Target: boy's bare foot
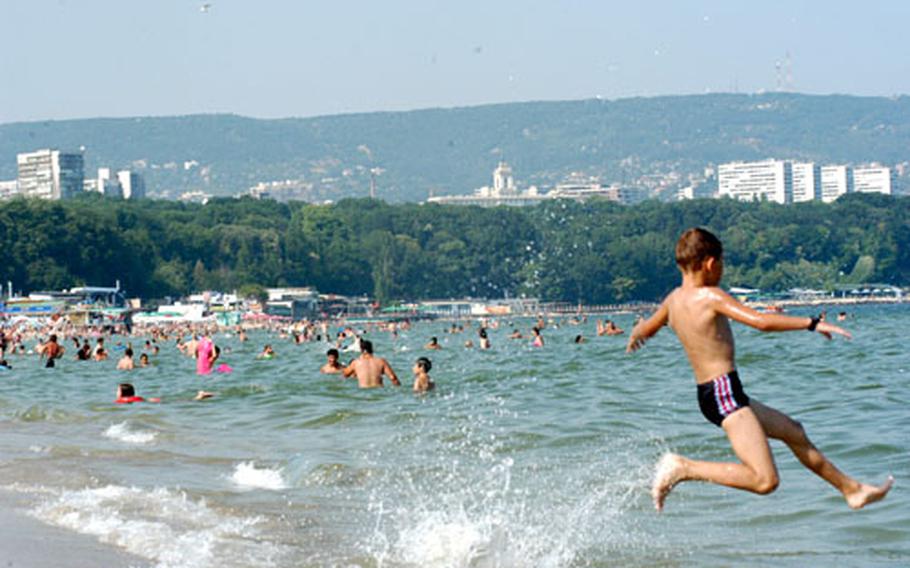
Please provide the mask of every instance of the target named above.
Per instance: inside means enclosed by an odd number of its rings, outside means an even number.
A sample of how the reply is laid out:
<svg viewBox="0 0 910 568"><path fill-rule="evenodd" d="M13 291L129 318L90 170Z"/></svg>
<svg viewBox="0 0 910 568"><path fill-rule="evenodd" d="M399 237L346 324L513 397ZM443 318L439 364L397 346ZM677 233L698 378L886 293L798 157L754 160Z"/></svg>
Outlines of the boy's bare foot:
<svg viewBox="0 0 910 568"><path fill-rule="evenodd" d="M658 512L662 511L665 500L674 487L682 478L682 472L684 465L680 456L670 453L666 453L661 459L656 466L654 479L651 492L655 507Z"/></svg>
<svg viewBox="0 0 910 568"><path fill-rule="evenodd" d="M893 476L889 476L885 483L879 486L874 486L865 484L861 484L858 490L846 496L847 503L853 509L859 509L867 505L883 499L891 489L894 480Z"/></svg>

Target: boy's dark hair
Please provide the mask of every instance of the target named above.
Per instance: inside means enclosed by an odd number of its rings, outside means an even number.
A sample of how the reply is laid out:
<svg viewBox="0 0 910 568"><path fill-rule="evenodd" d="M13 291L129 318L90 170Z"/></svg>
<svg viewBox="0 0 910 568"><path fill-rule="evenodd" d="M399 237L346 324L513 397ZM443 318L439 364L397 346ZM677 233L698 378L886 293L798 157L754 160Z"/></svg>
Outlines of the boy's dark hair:
<svg viewBox="0 0 910 568"><path fill-rule="evenodd" d="M131 348L127 348L124 353L125 353L125 356L130 357L132 357L134 354L133 350Z"/></svg>
<svg viewBox="0 0 910 568"><path fill-rule="evenodd" d="M361 350L365 353L369 354L373 354L373 345L371 341L367 340L360 340Z"/></svg>
<svg viewBox="0 0 910 568"><path fill-rule="evenodd" d="M416 365L419 367L425 372L429 372L432 367L432 363L428 358L424 357L417 358Z"/></svg>
<svg viewBox="0 0 910 568"><path fill-rule="evenodd" d="M52 342L57 342L57 338L56 334L51 334L49 340Z"/></svg>
<svg viewBox="0 0 910 568"><path fill-rule="evenodd" d="M327 356L333 356L337 358L340 356L339 351L334 348L330 348L326 353Z"/></svg>
<svg viewBox="0 0 910 568"><path fill-rule="evenodd" d="M122 398L123 397L130 397L135 396L135 391L133 385L129 383L123 383L119 385Z"/></svg>
<svg viewBox="0 0 910 568"><path fill-rule="evenodd" d="M712 233L704 229L696 227L686 230L678 240L675 251L677 265L684 271L692 271L697 269L709 258L721 259L723 252L723 248L719 239Z"/></svg>

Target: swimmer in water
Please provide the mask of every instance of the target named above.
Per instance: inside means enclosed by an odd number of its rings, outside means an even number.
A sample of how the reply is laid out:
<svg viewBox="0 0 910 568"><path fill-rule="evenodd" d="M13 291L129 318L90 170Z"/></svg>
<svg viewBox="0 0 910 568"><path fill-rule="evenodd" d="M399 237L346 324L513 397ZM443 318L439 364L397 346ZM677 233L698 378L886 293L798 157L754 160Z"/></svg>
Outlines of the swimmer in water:
<svg viewBox="0 0 910 568"><path fill-rule="evenodd" d="M117 368L119 370L133 370L135 366L133 359L134 352L131 347L127 347L122 358L118 361Z"/></svg>
<svg viewBox="0 0 910 568"><path fill-rule="evenodd" d="M198 375L207 375L212 372L215 360L217 359L218 353L214 344L207 333L202 335L199 339L195 341L195 346L192 354L196 359L196 367Z"/></svg>
<svg viewBox="0 0 910 568"><path fill-rule="evenodd" d="M837 326L823 322L820 317L804 318L759 312L743 305L719 287L723 272L723 248L719 239L705 229L693 228L683 233L676 246L676 261L682 276L682 284L671 292L651 317L635 326L628 341L627 352L637 351L665 325L670 325L686 351L696 379L699 406L706 419L724 430L739 461L722 463L696 460L669 453L659 461L652 487L652 497L657 511L662 510L666 498L676 484L686 481L705 481L762 494L773 492L779 484L778 472L767 438L782 440L789 447L803 465L837 489L851 508L857 509L884 498L892 486L893 478L878 486L861 483L842 472L816 448L799 422L745 394L736 369L734 339L729 319L765 332L805 330L819 333L829 339L835 334L850 338L850 333Z"/></svg>
<svg viewBox="0 0 910 568"><path fill-rule="evenodd" d="M76 359L80 361L86 361L91 359L92 355L92 349L90 344L86 340L81 346L76 355Z"/></svg>
<svg viewBox="0 0 910 568"><path fill-rule="evenodd" d="M439 350L443 347L438 343L438 339L434 335L430 340L424 347L425 349L432 350Z"/></svg>
<svg viewBox="0 0 910 568"><path fill-rule="evenodd" d="M413 372L415 376L415 381L413 387L413 392L425 392L431 390L435 387L435 383L431 379L428 374L432 367L431 361L425 357L421 357L417 359L413 368Z"/></svg>
<svg viewBox="0 0 910 568"><path fill-rule="evenodd" d="M544 341L542 336L538 327L534 327L532 330L532 335L533 339L532 342L532 346L537 347L544 347Z"/></svg>
<svg viewBox="0 0 910 568"><path fill-rule="evenodd" d="M339 357L340 355L337 349L331 348L326 352L327 362L320 368L320 372L324 374L341 374L344 370L344 366L339 363Z"/></svg>
<svg viewBox="0 0 910 568"><path fill-rule="evenodd" d="M362 351L360 356L349 364L343 371L344 377L356 376L360 388L374 388L383 386L383 375L387 376L394 386L400 386L401 384L398 378L387 361L383 358L374 356L372 342L367 340L362 340L361 345Z"/></svg>
<svg viewBox="0 0 910 568"><path fill-rule="evenodd" d="M160 402L160 399L156 398L152 398L146 399L136 395L134 386L129 383L122 383L118 385L116 392L116 398L115 403L120 404L130 404L138 402Z"/></svg>
<svg viewBox="0 0 910 568"><path fill-rule="evenodd" d="M142 353L139 359L139 363L140 367L148 367L149 365L149 358L147 354L146 353Z"/></svg>
<svg viewBox="0 0 910 568"><path fill-rule="evenodd" d="M479 337L479 348L482 350L487 350L491 348L491 344L486 328L481 327L478 333Z"/></svg>
<svg viewBox="0 0 910 568"><path fill-rule="evenodd" d="M270 344L266 344L264 347L262 352L258 355L257 354L257 359L271 359L275 356L275 352Z"/></svg>
<svg viewBox="0 0 910 568"><path fill-rule="evenodd" d="M47 342L40 347L41 358L46 358L45 368L54 368L56 359L62 358L65 350L57 341L57 337L56 334L52 334Z"/></svg>

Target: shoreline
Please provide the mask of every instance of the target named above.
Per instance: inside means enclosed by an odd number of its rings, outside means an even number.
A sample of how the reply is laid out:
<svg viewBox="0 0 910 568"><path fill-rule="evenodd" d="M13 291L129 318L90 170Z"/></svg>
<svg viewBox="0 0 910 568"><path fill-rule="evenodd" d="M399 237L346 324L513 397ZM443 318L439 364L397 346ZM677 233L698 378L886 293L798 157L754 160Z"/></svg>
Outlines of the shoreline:
<svg viewBox="0 0 910 568"><path fill-rule="evenodd" d="M62 566L92 566L110 568L146 568L153 565L150 561L112 546L103 544L93 537L48 524L30 516L26 510L29 498L3 489L0 493L0 565L11 568L58 568Z"/></svg>

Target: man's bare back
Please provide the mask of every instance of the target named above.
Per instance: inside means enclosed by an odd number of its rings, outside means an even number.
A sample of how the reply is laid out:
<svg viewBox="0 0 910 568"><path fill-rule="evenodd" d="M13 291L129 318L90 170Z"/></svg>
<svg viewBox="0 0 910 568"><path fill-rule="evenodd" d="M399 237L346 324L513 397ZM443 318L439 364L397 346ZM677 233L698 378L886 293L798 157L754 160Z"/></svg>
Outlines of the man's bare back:
<svg viewBox="0 0 910 568"><path fill-rule="evenodd" d="M383 386L383 375L388 376L391 382L396 386L400 386L400 381L386 360L380 357L376 357L369 353L363 353L360 357L351 362L349 366L344 370L344 376L348 377L352 375L356 376L360 388L375 388Z"/></svg>

